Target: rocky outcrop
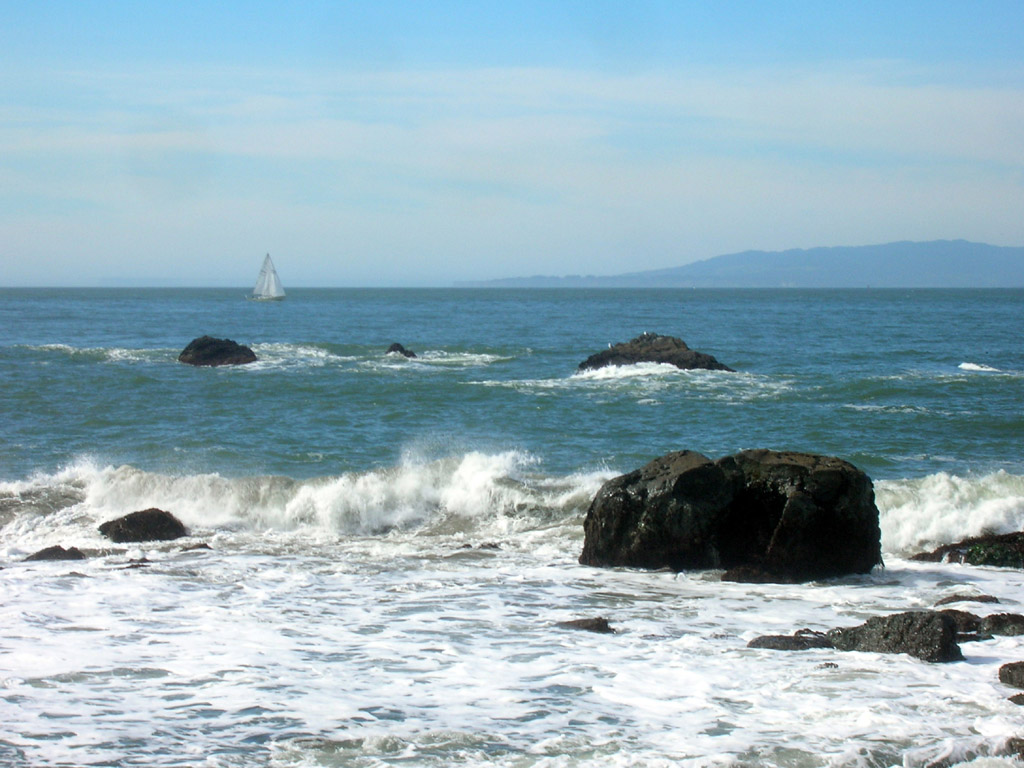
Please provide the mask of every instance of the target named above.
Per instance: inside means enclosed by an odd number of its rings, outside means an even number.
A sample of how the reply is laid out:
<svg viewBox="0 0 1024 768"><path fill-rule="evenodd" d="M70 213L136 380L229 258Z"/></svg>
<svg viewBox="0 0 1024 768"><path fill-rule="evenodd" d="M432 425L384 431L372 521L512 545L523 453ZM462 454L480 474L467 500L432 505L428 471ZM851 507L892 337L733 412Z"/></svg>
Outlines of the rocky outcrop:
<svg viewBox="0 0 1024 768"><path fill-rule="evenodd" d="M884 653L905 653L929 662L947 662L963 660L963 655L957 643L957 625L952 617L941 612L931 611L912 611L889 616L871 618L861 626L833 629L826 634L828 638L838 650Z"/></svg>
<svg viewBox="0 0 1024 768"><path fill-rule="evenodd" d="M116 519L106 522L99 526L99 532L116 543L172 540L186 536L187 532L183 524L171 513L155 508L137 511Z"/></svg>
<svg viewBox="0 0 1024 768"><path fill-rule="evenodd" d="M72 546L66 549L60 545L55 545L38 551L33 554L26 557L24 561L56 561L83 560L88 558L77 548Z"/></svg>
<svg viewBox="0 0 1024 768"><path fill-rule="evenodd" d="M1017 568L1024 568L1024 531L1005 534L973 537L956 543L942 546L933 551L914 555L911 560L930 562L965 563L971 565L978 565Z"/></svg>
<svg viewBox="0 0 1024 768"><path fill-rule="evenodd" d="M605 482L591 503L584 524L585 540L579 562L586 565L631 567L680 571L696 569L737 569L725 575L742 580L804 581L868 572L881 561L879 518L870 479L854 466L838 458L807 454L752 450L714 461L699 453L685 451L668 454L635 471Z"/></svg>
<svg viewBox="0 0 1024 768"><path fill-rule="evenodd" d="M179 355L178 361L184 363L196 366L242 365L255 362L257 357L251 348L229 339L220 339L205 335L191 341Z"/></svg>
<svg viewBox="0 0 1024 768"><path fill-rule="evenodd" d="M417 357L416 353L406 348L401 344L396 342L396 343L391 344L387 350L387 354L397 354L409 358L415 358Z"/></svg>
<svg viewBox="0 0 1024 768"><path fill-rule="evenodd" d="M578 365L578 371L596 369L608 366L620 366L646 362L670 364L682 369L701 369L727 371L734 371L708 354L692 350L679 338L650 333L645 333L628 342L611 345L606 349L589 357Z"/></svg>

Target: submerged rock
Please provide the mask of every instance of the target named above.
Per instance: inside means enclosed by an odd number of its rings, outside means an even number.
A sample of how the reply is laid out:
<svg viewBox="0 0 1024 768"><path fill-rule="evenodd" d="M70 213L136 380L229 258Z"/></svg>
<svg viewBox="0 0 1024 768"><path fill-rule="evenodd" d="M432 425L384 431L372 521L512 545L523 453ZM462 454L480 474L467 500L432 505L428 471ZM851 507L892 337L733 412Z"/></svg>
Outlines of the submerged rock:
<svg viewBox="0 0 1024 768"><path fill-rule="evenodd" d="M627 342L611 345L606 349L589 357L578 365L578 370L596 369L608 366L620 366L646 362L670 364L682 369L698 369L734 371L727 366L718 362L713 356L690 349L681 339L652 333L645 333Z"/></svg>
<svg viewBox="0 0 1024 768"><path fill-rule="evenodd" d="M956 543L942 546L930 552L913 555L912 560L930 562L965 563L971 565L1017 568L1024 568L1024 531L1005 534L996 534L969 538Z"/></svg>
<svg viewBox="0 0 1024 768"><path fill-rule="evenodd" d="M386 354L398 354L408 358L416 358L417 356L415 352L407 349L401 344L396 342L392 344L388 349Z"/></svg>
<svg viewBox="0 0 1024 768"><path fill-rule="evenodd" d="M838 458L807 454L752 450L713 461L700 453L685 451L668 454L635 471L605 482L591 503L584 524L585 540L579 562L586 565L681 570L702 569L737 569L733 575L740 580L746 574L750 580L803 581L870 572L881 560L880 530L871 481L861 470Z"/></svg>
<svg viewBox="0 0 1024 768"><path fill-rule="evenodd" d="M24 562L33 561L57 561L80 560L88 559L78 548L72 546L66 549L60 545L55 545L38 551L24 558Z"/></svg>
<svg viewBox="0 0 1024 768"><path fill-rule="evenodd" d="M615 631L611 626L606 618L602 617L594 617L557 622L557 626L564 628L587 631L598 633L613 634Z"/></svg>
<svg viewBox="0 0 1024 768"><path fill-rule="evenodd" d="M205 335L191 341L179 355L178 360L183 363L200 366L241 365L255 362L257 357L251 348L229 339L220 339Z"/></svg>
<svg viewBox="0 0 1024 768"><path fill-rule="evenodd" d="M162 540L172 540L186 536L187 532L183 524L171 513L155 508L138 511L104 523L99 526L99 532L116 543L138 542Z"/></svg>
<svg viewBox="0 0 1024 768"><path fill-rule="evenodd" d="M947 662L963 660L963 655L956 640L957 634L956 623L952 617L942 612L930 611L912 611L889 616L871 618L861 626L833 629L826 636L838 650L884 653L905 653L929 662Z"/></svg>

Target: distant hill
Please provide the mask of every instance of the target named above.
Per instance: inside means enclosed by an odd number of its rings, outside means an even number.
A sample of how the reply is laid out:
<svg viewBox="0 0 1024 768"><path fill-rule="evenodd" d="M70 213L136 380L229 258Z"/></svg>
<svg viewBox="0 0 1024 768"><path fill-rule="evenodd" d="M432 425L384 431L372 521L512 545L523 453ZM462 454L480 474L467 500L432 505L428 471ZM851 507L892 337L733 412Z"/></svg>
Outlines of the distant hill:
<svg viewBox="0 0 1024 768"><path fill-rule="evenodd" d="M605 287L812 288L845 288L858 287L895 288L1024 287L1024 247L1004 247L958 240L925 242L899 242L877 245L797 249L778 252L750 251L719 256L678 267L608 276L523 277L462 284L483 287Z"/></svg>

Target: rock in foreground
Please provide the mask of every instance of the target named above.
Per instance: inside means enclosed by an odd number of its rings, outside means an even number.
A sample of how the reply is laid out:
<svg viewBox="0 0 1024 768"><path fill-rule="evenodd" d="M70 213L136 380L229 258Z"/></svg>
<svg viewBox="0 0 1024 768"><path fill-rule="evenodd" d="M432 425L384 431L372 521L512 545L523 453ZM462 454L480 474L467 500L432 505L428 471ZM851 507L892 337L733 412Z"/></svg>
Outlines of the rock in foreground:
<svg viewBox="0 0 1024 768"><path fill-rule="evenodd" d="M172 540L186 536L187 532L183 524L171 513L155 508L137 511L99 525L99 532L116 543Z"/></svg>
<svg viewBox="0 0 1024 768"><path fill-rule="evenodd" d="M886 653L905 653L928 662L947 662L963 660L963 655L956 641L957 627L953 617L937 611L912 611L889 616L874 617L857 627L835 629L828 632L827 637L838 650Z"/></svg>
<svg viewBox="0 0 1024 768"><path fill-rule="evenodd" d="M229 339L220 339L205 335L191 341L179 355L178 360L183 363L199 366L241 365L255 362L257 357L251 348Z"/></svg>
<svg viewBox="0 0 1024 768"><path fill-rule="evenodd" d="M681 570L702 569L736 569L737 580L794 582L866 573L881 561L880 530L871 481L861 470L838 458L807 454L752 450L714 461L698 453L685 451L668 454L635 471L604 483L592 502L584 522L585 542L579 561L586 565Z"/></svg>
<svg viewBox="0 0 1024 768"><path fill-rule="evenodd" d="M682 369L701 369L727 371L734 370L720 363L711 355L692 350L679 338L650 333L645 333L629 342L615 344L599 353L592 355L578 365L578 370L596 369L608 366L620 366L646 362L670 364Z"/></svg>

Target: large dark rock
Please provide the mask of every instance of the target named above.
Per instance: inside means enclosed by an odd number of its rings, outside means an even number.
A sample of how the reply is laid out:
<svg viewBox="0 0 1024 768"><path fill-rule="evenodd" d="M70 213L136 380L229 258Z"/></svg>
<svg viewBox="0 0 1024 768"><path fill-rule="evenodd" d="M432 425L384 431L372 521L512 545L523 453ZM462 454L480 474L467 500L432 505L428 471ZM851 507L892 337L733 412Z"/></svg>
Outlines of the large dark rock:
<svg viewBox="0 0 1024 768"><path fill-rule="evenodd" d="M629 342L615 344L604 350L589 357L578 365L579 370L595 369L610 366L619 366L647 362L670 364L682 369L702 369L728 371L734 370L718 362L713 356L690 349L681 339L652 333L645 333Z"/></svg>
<svg viewBox="0 0 1024 768"><path fill-rule="evenodd" d="M1019 568L1024 568L1024 531L1005 534L996 534L969 538L962 541L940 547L930 552L916 554L910 559L919 561L932 562L963 563L974 565Z"/></svg>
<svg viewBox="0 0 1024 768"><path fill-rule="evenodd" d="M929 662L947 662L963 660L963 655L956 641L957 627L954 618L942 612L930 611L912 611L889 616L874 617L858 627L832 629L826 636L838 650L884 653L905 653Z"/></svg>
<svg viewBox="0 0 1024 768"><path fill-rule="evenodd" d="M387 350L387 354L397 354L409 358L416 358L417 356L415 352L404 347L401 343L396 342L391 344Z"/></svg>
<svg viewBox="0 0 1024 768"><path fill-rule="evenodd" d="M183 524L171 513L155 508L137 511L99 525L100 533L117 543L152 541L161 540L171 540L186 536L187 532Z"/></svg>
<svg viewBox="0 0 1024 768"><path fill-rule="evenodd" d="M179 362L197 366L241 365L255 362L258 358L250 347L241 345L230 339L220 339L205 335L191 341L181 353L178 358Z"/></svg>
<svg viewBox="0 0 1024 768"><path fill-rule="evenodd" d="M33 554L26 557L23 561L55 561L78 560L86 559L86 556L77 548L72 546L66 549L60 545L55 545L38 551Z"/></svg>
<svg viewBox="0 0 1024 768"><path fill-rule="evenodd" d="M803 581L869 572L881 560L880 531L872 484L866 474L841 459L810 454L751 450L713 461L700 453L685 451L668 454L637 470L604 483L592 502L584 523L585 541L579 561L586 565L681 570L700 569L736 569L741 578L746 572L752 580Z"/></svg>

